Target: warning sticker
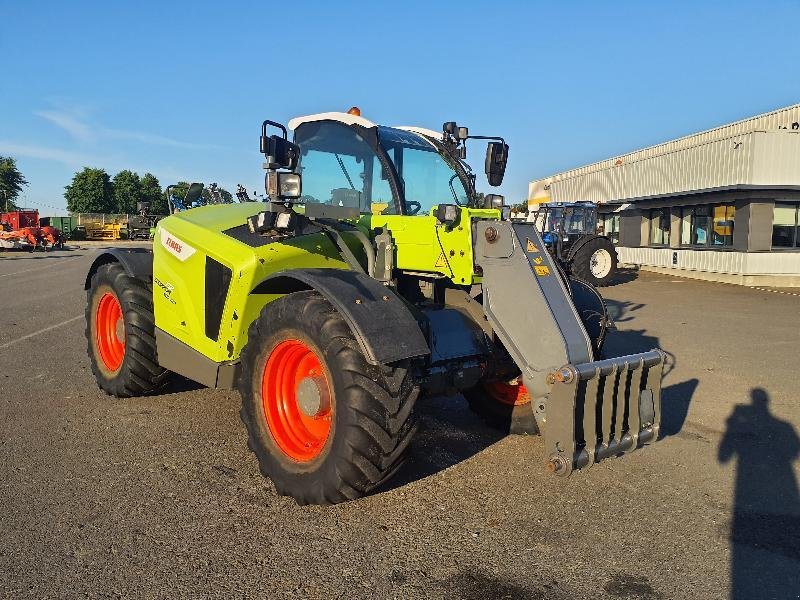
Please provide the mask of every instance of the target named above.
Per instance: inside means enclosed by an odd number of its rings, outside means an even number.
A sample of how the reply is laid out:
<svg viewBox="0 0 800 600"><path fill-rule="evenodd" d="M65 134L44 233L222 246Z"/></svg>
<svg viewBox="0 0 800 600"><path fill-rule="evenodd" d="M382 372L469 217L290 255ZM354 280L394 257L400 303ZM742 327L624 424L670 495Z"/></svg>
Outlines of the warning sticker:
<svg viewBox="0 0 800 600"><path fill-rule="evenodd" d="M538 248L531 242L531 240L526 238L526 249L528 253L530 253L539 252Z"/></svg>
<svg viewBox="0 0 800 600"><path fill-rule="evenodd" d="M542 263L543 262L543 258L540 256L538 256L533 259L533 262L538 265Z"/></svg>
<svg viewBox="0 0 800 600"><path fill-rule="evenodd" d="M441 268L447 267L447 263L446 258L444 252L442 252L437 260L434 267Z"/></svg>
<svg viewBox="0 0 800 600"><path fill-rule="evenodd" d="M546 276L550 275L550 271L548 267L544 265L537 265L533 267L537 276Z"/></svg>

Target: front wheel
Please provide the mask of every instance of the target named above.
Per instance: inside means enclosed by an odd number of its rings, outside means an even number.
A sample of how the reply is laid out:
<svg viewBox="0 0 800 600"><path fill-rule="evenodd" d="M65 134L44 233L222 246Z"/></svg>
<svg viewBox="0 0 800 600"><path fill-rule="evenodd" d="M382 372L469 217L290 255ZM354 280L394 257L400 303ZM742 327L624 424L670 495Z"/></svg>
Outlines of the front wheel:
<svg viewBox="0 0 800 600"><path fill-rule="evenodd" d="M616 250L608 238L599 236L592 239L579 248L570 261L570 272L579 278L597 287L607 286L617 274L618 258Z"/></svg>
<svg viewBox="0 0 800 600"><path fill-rule="evenodd" d="M348 325L327 300L316 291L292 293L268 304L249 328L247 344L241 354L242 370L238 385L242 398L241 416L248 433L248 446L256 454L262 473L273 481L278 493L292 497L300 504L333 504L363 496L390 477L402 464L415 429L414 406L419 389L406 365L368 365Z"/></svg>
<svg viewBox="0 0 800 600"><path fill-rule="evenodd" d="M87 293L86 320L86 335L92 370L99 386L108 394L119 397L141 396L152 393L164 386L170 373L158 365L155 341L155 323L153 309L152 291L149 283L129 276L118 262L101 266L93 276Z"/></svg>

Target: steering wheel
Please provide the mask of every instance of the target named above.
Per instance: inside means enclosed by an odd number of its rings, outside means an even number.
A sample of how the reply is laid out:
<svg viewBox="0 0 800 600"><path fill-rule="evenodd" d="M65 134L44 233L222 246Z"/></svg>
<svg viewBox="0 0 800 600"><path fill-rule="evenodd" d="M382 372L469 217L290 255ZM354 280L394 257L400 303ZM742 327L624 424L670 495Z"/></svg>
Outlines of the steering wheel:
<svg viewBox="0 0 800 600"><path fill-rule="evenodd" d="M414 201L406 201L405 206L406 204L406 215L414 215L418 214L422 207L420 202Z"/></svg>

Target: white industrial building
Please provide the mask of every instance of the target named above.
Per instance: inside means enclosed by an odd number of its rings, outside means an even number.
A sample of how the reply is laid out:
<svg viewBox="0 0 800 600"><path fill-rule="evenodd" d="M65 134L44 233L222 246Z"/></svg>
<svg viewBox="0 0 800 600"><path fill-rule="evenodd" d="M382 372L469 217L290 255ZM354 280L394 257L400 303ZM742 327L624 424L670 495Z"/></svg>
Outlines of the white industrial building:
<svg viewBox="0 0 800 600"><path fill-rule="evenodd" d="M800 108L798 104L530 182L528 202L532 206L551 201L593 201L600 205L605 232L617 243L620 261L650 270L665 271L680 275L747 285L800 286Z"/></svg>

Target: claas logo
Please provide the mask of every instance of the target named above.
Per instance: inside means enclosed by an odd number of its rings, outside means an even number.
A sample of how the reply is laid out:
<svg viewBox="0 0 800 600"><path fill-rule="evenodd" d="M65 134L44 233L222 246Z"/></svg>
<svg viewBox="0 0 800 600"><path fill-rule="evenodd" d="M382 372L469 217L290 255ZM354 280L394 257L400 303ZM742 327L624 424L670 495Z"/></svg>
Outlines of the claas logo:
<svg viewBox="0 0 800 600"><path fill-rule="evenodd" d="M166 245L174 250L179 253L182 251L182 245L177 242L171 238L167 238Z"/></svg>

